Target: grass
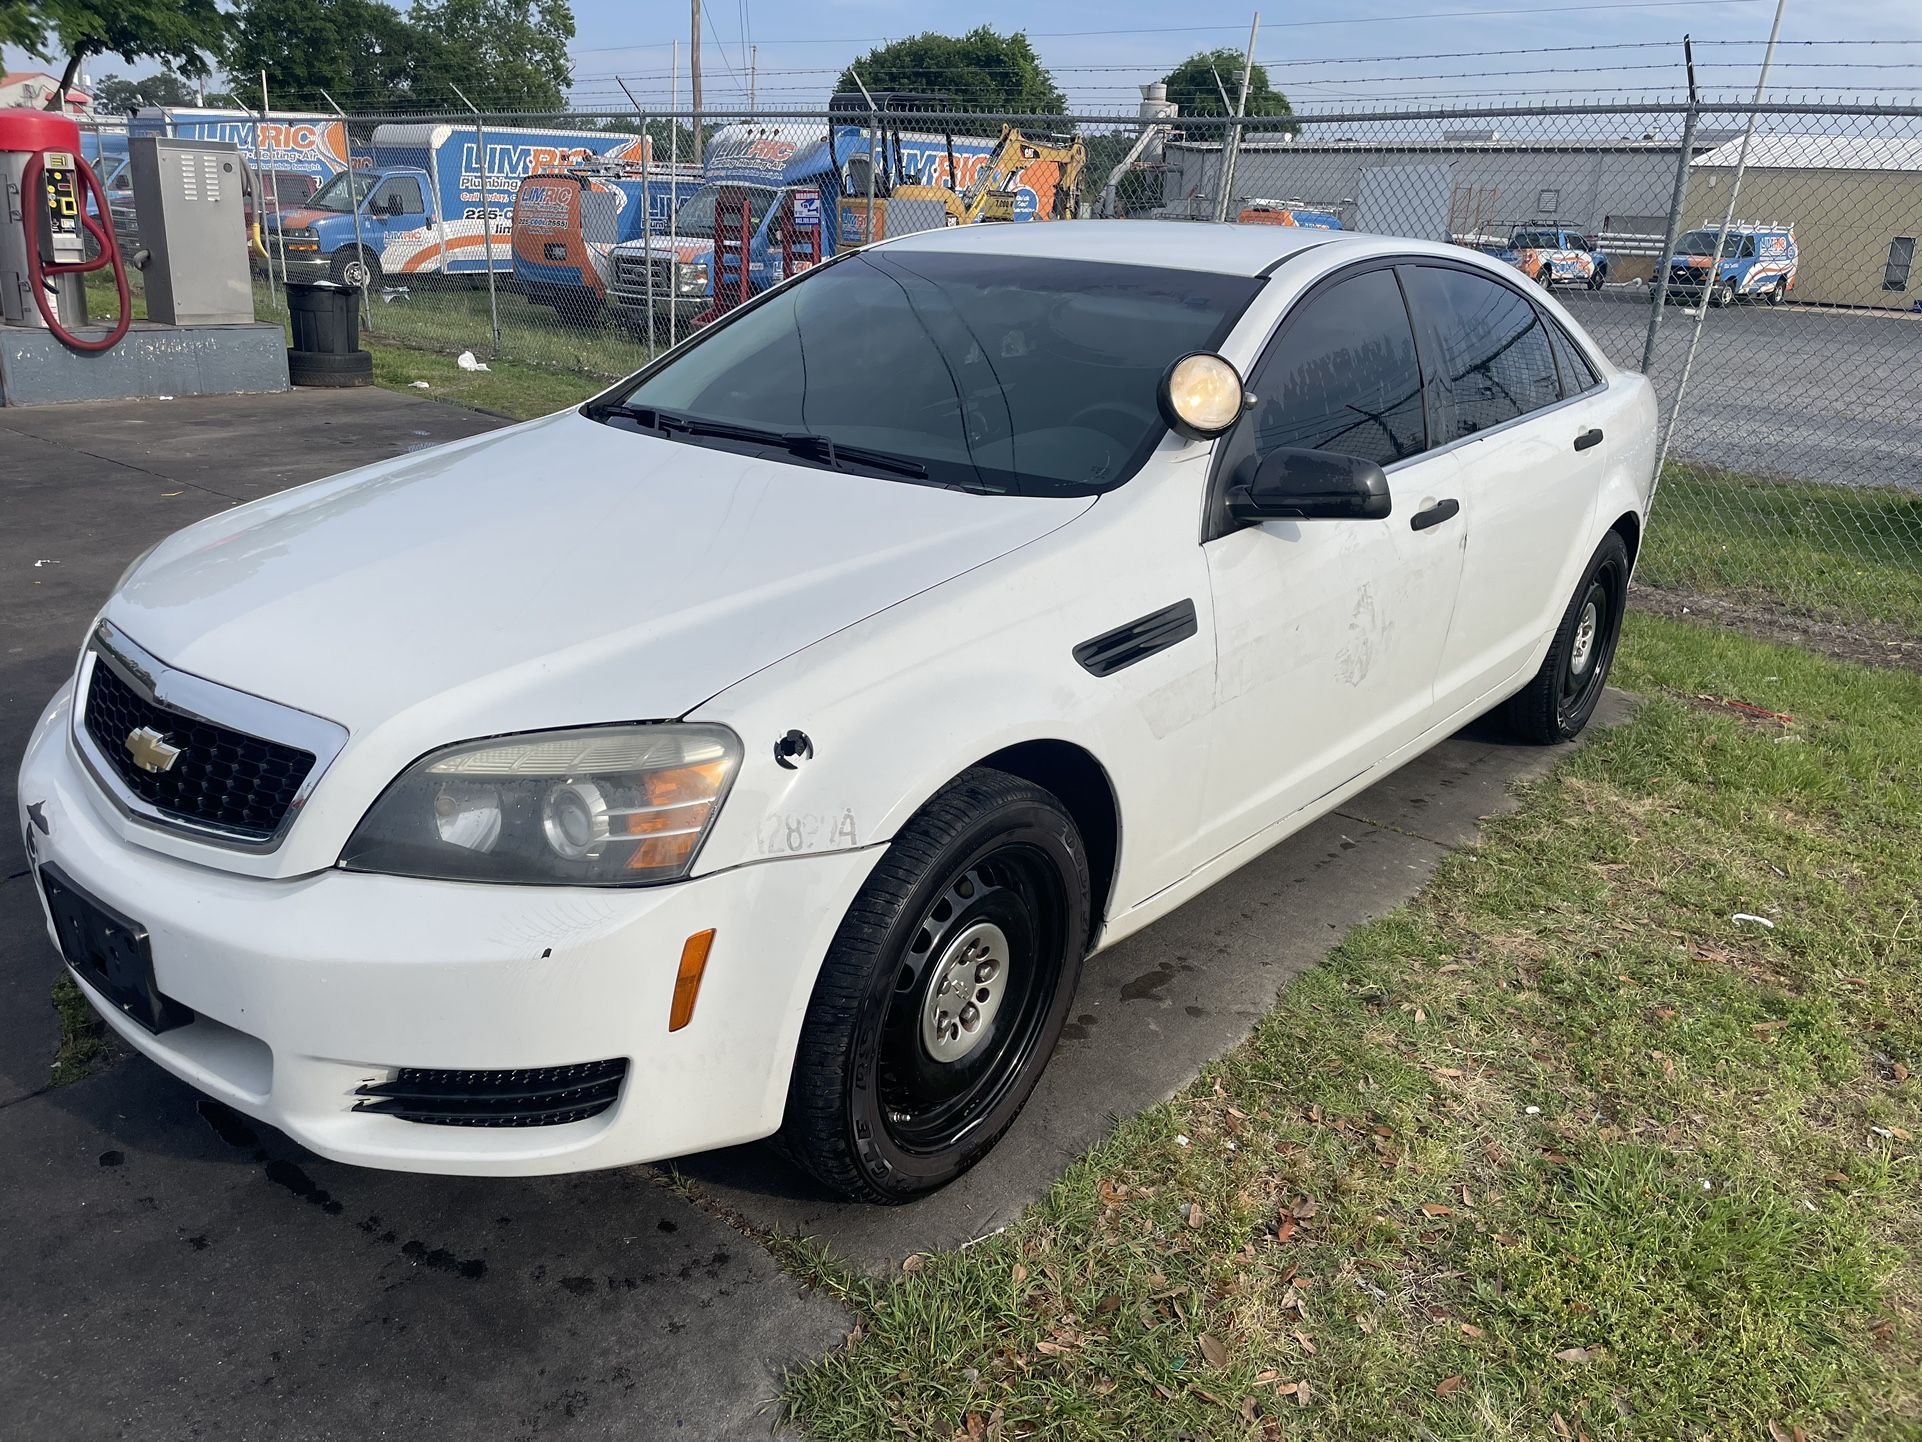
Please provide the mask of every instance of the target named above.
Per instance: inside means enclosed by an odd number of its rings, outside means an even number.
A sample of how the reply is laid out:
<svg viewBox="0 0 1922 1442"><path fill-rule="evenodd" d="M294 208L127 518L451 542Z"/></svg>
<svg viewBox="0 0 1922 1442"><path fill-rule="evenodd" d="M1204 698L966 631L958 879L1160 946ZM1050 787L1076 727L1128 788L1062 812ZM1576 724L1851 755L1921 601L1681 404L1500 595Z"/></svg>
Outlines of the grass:
<svg viewBox="0 0 1922 1442"><path fill-rule="evenodd" d="M118 1044L105 1023L95 1012L71 977L63 971L53 986L51 1000L59 1023L59 1039L49 1084L58 1087L82 1080L98 1065L116 1054Z"/></svg>
<svg viewBox="0 0 1922 1442"><path fill-rule="evenodd" d="M1652 585L1707 593L1784 612L1844 623L1866 622L1922 636L1922 494L1905 490L1764 480L1689 464L1671 464L1665 469L1638 578Z"/></svg>
<svg viewBox="0 0 1922 1442"><path fill-rule="evenodd" d="M858 1309L856 1341L788 1379L786 1403L811 1438L1286 1439L1741 1439L1922 1437L1922 1081L1922 1005L1915 984L1922 934L1922 677L1864 669L1651 617L1635 616L1617 674L1649 699L1637 718L1576 755L1400 912L1358 930L1289 990L1252 1036L1174 1101L1124 1123L1007 1233L882 1281L850 1274L802 1243L783 1244L790 1266ZM1747 716L1703 696L1743 700L1793 720Z"/></svg>

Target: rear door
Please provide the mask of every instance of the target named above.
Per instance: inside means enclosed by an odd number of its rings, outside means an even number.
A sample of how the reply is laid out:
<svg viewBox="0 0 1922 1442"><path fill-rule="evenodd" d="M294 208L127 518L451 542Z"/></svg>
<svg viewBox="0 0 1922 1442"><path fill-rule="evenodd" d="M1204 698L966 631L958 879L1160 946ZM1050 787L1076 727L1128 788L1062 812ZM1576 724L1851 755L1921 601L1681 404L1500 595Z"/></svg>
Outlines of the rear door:
<svg viewBox="0 0 1922 1442"><path fill-rule="evenodd" d="M1219 447L1205 547L1217 631L1216 725L1204 787L1203 856L1214 856L1314 803L1420 734L1431 723L1434 680L1462 565L1463 519L1457 514L1459 465L1453 456L1429 453L1419 359L1404 298L1391 263L1341 273L1310 290L1287 314L1248 378L1256 403ZM1364 456L1383 464L1393 496L1393 513L1384 520L1271 521L1238 526L1221 509L1227 488L1276 447L1301 447Z"/></svg>
<svg viewBox="0 0 1922 1442"><path fill-rule="evenodd" d="M1426 262L1401 268L1423 351L1432 423L1463 468L1461 482L1468 546L1458 600L1436 678L1436 710L1448 714L1518 685L1566 605L1603 476L1605 448L1596 413L1600 391L1584 385L1565 396L1550 320L1522 290L1478 269Z"/></svg>

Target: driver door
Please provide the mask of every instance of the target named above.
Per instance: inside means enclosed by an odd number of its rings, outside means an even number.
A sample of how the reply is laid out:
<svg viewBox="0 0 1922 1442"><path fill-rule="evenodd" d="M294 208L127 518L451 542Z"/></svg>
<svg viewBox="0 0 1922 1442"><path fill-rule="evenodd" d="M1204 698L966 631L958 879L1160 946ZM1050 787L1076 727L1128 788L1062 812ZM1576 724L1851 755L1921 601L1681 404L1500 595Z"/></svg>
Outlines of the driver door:
<svg viewBox="0 0 1922 1442"><path fill-rule="evenodd" d="M1433 722L1434 684L1461 577L1467 518L1459 513L1459 463L1451 454L1428 454L1421 371L1409 312L1393 268L1385 263L1323 281L1290 310L1249 377L1255 404L1221 445L1205 553L1213 598L1218 656L1215 725L1204 787L1202 856L1214 857L1301 811L1422 734ZM1363 456L1383 465L1392 492L1392 514L1384 520L1275 520L1237 526L1221 508L1226 487L1274 447L1303 447Z"/></svg>

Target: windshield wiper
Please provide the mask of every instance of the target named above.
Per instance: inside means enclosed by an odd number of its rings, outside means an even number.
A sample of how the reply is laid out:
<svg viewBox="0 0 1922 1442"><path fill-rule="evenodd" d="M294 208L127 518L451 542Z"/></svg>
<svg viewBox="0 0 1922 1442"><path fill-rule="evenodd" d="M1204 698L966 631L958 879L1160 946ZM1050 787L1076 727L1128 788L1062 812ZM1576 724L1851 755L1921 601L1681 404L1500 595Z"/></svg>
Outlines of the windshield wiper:
<svg viewBox="0 0 1922 1442"><path fill-rule="evenodd" d="M594 419L616 418L630 421L645 430L664 437L676 434L780 447L799 459L811 460L836 470L856 466L913 479L925 479L929 473L922 463L879 450L841 444L827 436L802 432L783 432L664 411L658 408L617 403L597 408L592 413Z"/></svg>

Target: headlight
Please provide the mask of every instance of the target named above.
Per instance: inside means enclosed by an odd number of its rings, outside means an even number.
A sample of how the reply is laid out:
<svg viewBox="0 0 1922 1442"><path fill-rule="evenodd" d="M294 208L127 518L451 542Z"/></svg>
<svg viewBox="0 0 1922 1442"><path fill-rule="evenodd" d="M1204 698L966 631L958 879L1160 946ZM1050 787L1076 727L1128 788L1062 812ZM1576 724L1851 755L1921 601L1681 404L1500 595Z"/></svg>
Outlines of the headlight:
<svg viewBox="0 0 1922 1442"><path fill-rule="evenodd" d="M705 291L707 283L707 268L705 262L677 262L675 268L677 289L682 292L697 291Z"/></svg>
<svg viewBox="0 0 1922 1442"><path fill-rule="evenodd" d="M686 875L731 783L742 753L737 736L723 726L662 724L591 727L466 742L430 753L389 785L358 826L339 859L345 869L422 877L538 884L631 885L676 880Z"/></svg>

